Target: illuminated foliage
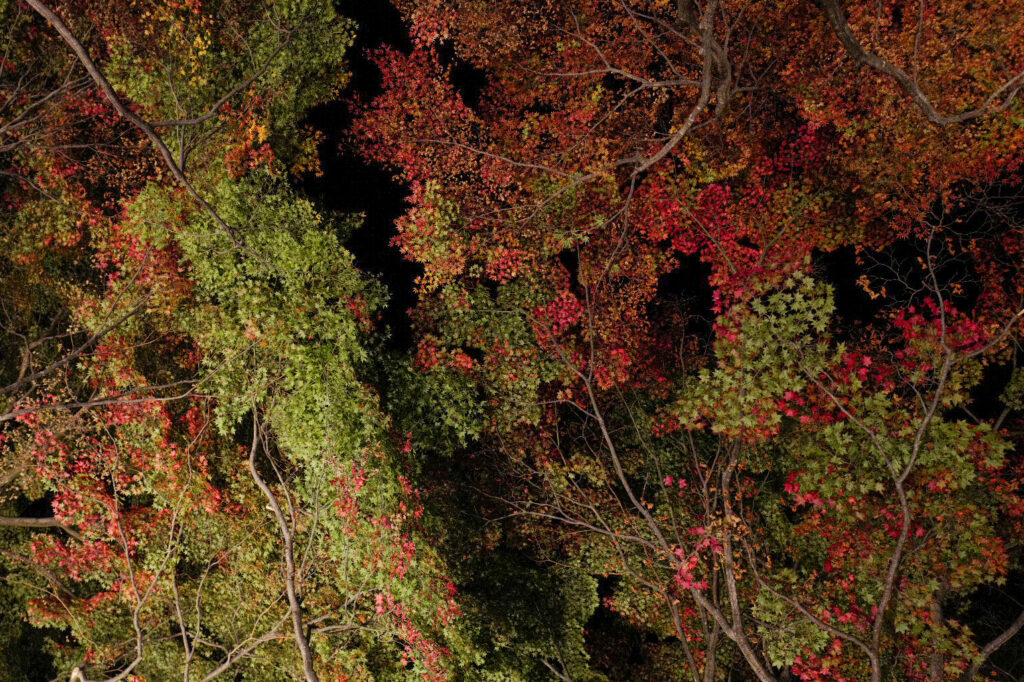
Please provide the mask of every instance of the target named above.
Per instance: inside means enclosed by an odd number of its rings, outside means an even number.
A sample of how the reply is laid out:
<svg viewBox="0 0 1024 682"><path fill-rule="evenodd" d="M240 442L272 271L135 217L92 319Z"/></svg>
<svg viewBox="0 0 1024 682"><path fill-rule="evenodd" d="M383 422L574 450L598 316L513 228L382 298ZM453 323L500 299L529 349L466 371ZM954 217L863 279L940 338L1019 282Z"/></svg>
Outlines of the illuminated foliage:
<svg viewBox="0 0 1024 682"><path fill-rule="evenodd" d="M361 27L325 0L0 0L0 221L0 625L11 679L94 680L456 680L496 682L651 680L1003 680L1021 659L1024 538L1022 322L1024 318L1024 215L1020 194L1024 138L1024 9L1019 2L799 0L394 0L409 36L346 61ZM415 283L387 271L371 275L362 218L328 209L363 191L363 179L336 172L339 117L343 150L388 170L407 191L404 204L377 208L395 218L391 246L417 270ZM389 295L415 290L411 310L389 310ZM16 648L31 648L44 663L31 671Z"/></svg>

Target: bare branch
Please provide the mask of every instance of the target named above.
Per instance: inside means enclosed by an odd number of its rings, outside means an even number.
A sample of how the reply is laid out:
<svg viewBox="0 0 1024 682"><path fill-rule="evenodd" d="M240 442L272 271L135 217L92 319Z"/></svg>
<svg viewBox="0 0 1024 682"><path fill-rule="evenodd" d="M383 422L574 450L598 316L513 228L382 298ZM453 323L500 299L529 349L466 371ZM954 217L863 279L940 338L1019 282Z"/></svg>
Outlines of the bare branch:
<svg viewBox="0 0 1024 682"><path fill-rule="evenodd" d="M285 567L285 587L293 628L294 637L302 658L305 677L308 682L320 682L313 664L313 656L309 646L303 621L303 615L297 586L293 544L294 537L290 526L275 495L261 477L256 467L256 457L263 434L255 408L253 414L253 439L248 462L250 474L257 486L268 500L268 506L277 521L282 538Z"/></svg>
<svg viewBox="0 0 1024 682"><path fill-rule="evenodd" d="M66 532L79 541L84 540L81 534L65 525L53 517L0 517L0 526L7 527L13 527L33 529L58 528Z"/></svg>
<svg viewBox="0 0 1024 682"><path fill-rule="evenodd" d="M1024 626L1024 611L1022 611L1009 627L982 648L967 671L959 678L960 682L969 682L975 678L983 666L992 655L1018 633Z"/></svg>

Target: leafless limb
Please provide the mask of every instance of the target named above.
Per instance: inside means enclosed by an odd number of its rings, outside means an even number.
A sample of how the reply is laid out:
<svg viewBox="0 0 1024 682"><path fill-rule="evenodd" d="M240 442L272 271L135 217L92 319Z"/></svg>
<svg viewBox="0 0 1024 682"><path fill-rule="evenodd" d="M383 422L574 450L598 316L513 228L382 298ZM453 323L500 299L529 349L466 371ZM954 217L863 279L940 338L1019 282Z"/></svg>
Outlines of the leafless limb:
<svg viewBox="0 0 1024 682"><path fill-rule="evenodd" d="M34 529L58 528L66 532L79 541L83 540L82 535L53 517L38 517L34 518L26 517L0 517L0 526Z"/></svg>
<svg viewBox="0 0 1024 682"><path fill-rule="evenodd" d="M1001 633L983 647L973 661L967 671L959 678L959 682L971 682L980 672L982 668L991 656L1013 638L1024 626L1024 611L1022 611L1012 623Z"/></svg>
<svg viewBox="0 0 1024 682"><path fill-rule="evenodd" d="M265 434L259 422L257 410L253 409L253 438L248 463L250 474L257 486L268 500L268 506L277 521L283 544L284 572L285 587L292 622L294 639L302 657L305 679L309 682L320 682L314 666L312 653L310 649L303 618L300 589L297 584L294 554L294 535L291 524L287 520L275 495L259 474L256 464L256 458L260 443L265 443Z"/></svg>

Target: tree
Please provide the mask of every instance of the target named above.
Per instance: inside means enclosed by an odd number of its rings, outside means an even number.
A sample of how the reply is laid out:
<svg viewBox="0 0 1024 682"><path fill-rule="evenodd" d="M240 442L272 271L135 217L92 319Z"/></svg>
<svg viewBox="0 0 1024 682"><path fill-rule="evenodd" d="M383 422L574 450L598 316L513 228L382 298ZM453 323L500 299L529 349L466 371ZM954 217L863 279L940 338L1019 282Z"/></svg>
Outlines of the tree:
<svg viewBox="0 0 1024 682"><path fill-rule="evenodd" d="M425 268L414 318L419 342L414 364L434 387L451 442L487 462L475 484L524 522L539 557L620 578L605 606L674 648L685 678L710 680L732 669L752 678L940 679L975 676L995 649L959 619L979 585L1001 583L1018 560L1015 435L1001 431L1016 407L979 416L974 395L990 368L1014 366L1021 318L1019 226L1009 215L957 225L944 216L977 211L1017 178L1021 58L1015 11L1004 6L853 5L798 3L496 3L400 2L412 26L413 50L380 52L384 94L363 104L356 132L369 158L390 164L411 187L411 207L399 224L398 247ZM874 310L863 332L832 321L831 295L807 273L823 255L846 246L919 265L913 277L864 270L859 282L875 295L887 290L891 308ZM664 295L667 282L706 277L711 304L673 305ZM966 263L969 293L941 262ZM468 91L465 69L479 69L480 93ZM1016 618L991 643L1004 644L1021 626ZM813 604L797 597L808 583L815 585Z"/></svg>
<svg viewBox="0 0 1024 682"><path fill-rule="evenodd" d="M305 168L314 149L298 140L299 118L309 107L335 91L351 27L322 2L287 2L265 7L244 3L155 3L144 12L99 3L52 7L30 0L32 9L63 41L96 87L93 111L121 137L116 148L143 172L125 174L106 167L98 178L41 157L35 178L57 177L86 212L73 239L29 245L29 264L51 265L55 276L76 275L73 288L39 268L44 295L60 294L51 310L29 301L19 308L59 329L34 336L11 330L25 345L4 445L21 507L27 499L53 508L49 518L8 518L4 525L61 530L21 536L4 555L10 581L22 584L32 622L63 633L54 644L55 665L72 680L203 679L273 670L266 678L342 679L361 675L446 677L446 651L436 638L457 612L451 586L430 551L416 545L421 506L402 469L402 444L356 371L367 359L362 344L382 295L359 275L337 238L348 229L344 220L326 220L286 185L286 167ZM63 197L42 191L41 208L74 212ZM104 145L85 139L82 153L101 155ZM27 143L12 153L36 153ZM79 273L58 257L82 264ZM73 126L64 135L89 133Z"/></svg>
<svg viewBox="0 0 1024 682"><path fill-rule="evenodd" d="M1023 493L1020 488L1024 377L1019 368L1024 305L1021 169L1024 12L1017 2L661 0L397 0L412 42L372 53L382 86L358 102L349 140L369 162L386 164L410 192L393 245L421 268L408 353L381 323L393 279L360 271L359 217L333 213L303 194L301 177L318 172L324 134L305 123L313 106L341 103L355 27L324 0L138 0L130 3L0 0L4 29L0 66L0 399L0 613L9 641L36 647L55 676L75 682L166 679L567 681L658 680L992 680L1020 661Z"/></svg>

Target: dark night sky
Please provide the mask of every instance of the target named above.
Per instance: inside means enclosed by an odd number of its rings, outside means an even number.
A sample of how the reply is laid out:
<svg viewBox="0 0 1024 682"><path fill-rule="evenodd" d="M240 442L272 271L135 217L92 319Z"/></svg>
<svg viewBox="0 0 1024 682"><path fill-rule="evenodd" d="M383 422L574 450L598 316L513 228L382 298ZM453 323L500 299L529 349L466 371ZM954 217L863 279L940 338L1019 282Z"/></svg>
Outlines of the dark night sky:
<svg viewBox="0 0 1024 682"><path fill-rule="evenodd" d="M380 90L379 73L368 57L367 52L386 44L406 51L410 48L407 30L397 10L385 0L367 0L359 2L347 2L338 7L340 13L355 20L357 24L356 41L348 56L352 77L345 99L320 106L310 116L308 121L327 136L321 150L322 177L306 177L299 186L319 204L328 209L365 215L365 221L345 245L352 251L361 270L380 277L390 290L391 301L384 313L384 321L392 330L391 346L404 350L412 343L406 312L414 302L414 280L422 268L403 259L398 249L389 244L396 233L394 222L405 210L406 188L394 181L389 170L363 160L345 137L352 121L349 97L367 101Z"/></svg>

